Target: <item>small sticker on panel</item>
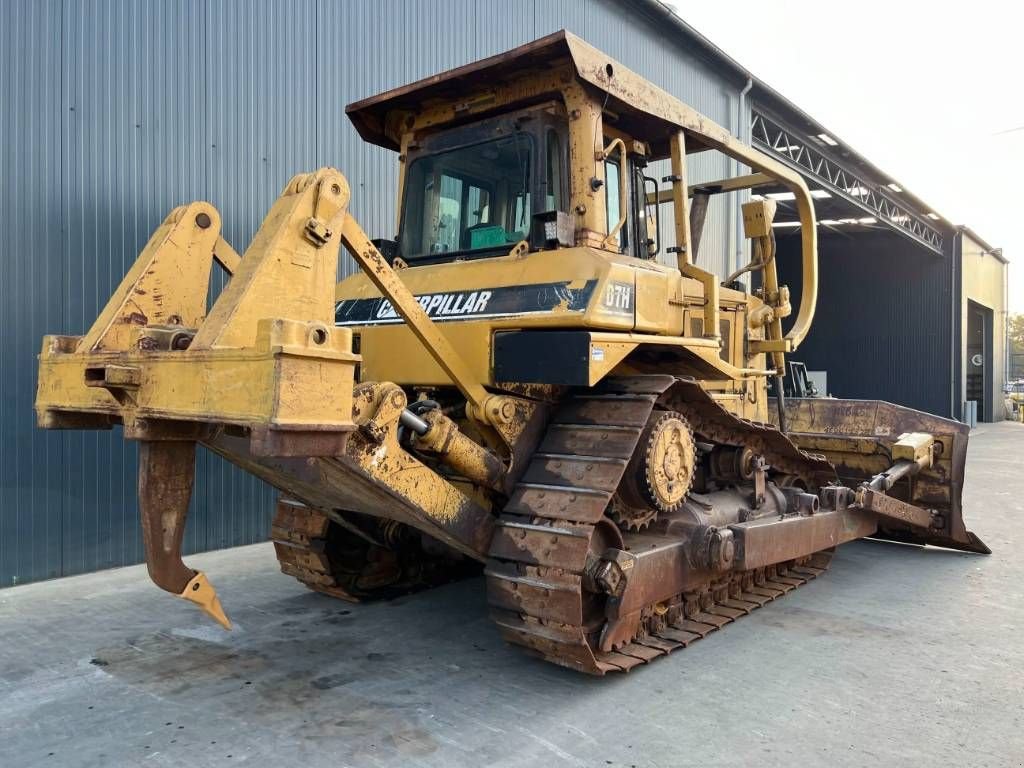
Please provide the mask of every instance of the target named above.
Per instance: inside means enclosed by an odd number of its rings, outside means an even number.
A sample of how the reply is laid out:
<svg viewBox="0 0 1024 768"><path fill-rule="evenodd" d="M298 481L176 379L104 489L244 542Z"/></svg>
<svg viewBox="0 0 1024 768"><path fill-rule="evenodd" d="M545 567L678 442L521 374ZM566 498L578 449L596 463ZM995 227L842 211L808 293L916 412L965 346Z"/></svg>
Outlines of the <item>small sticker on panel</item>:
<svg viewBox="0 0 1024 768"><path fill-rule="evenodd" d="M604 359L604 349L596 346L592 348L591 357L593 361L602 362Z"/></svg>

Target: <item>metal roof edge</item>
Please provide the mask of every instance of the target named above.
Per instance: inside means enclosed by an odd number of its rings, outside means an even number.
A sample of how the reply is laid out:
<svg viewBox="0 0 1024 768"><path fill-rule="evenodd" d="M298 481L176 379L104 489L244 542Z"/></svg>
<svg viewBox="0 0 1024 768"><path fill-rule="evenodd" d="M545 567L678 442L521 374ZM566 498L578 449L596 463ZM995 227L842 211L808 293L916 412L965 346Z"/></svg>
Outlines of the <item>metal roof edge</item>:
<svg viewBox="0 0 1024 768"><path fill-rule="evenodd" d="M1005 264L1009 264L1009 259L1004 256L1002 248L998 248L994 247L969 226L960 224L962 225L955 225L955 230L960 234L965 234L981 246L985 252L994 256L1000 261Z"/></svg>
<svg viewBox="0 0 1024 768"><path fill-rule="evenodd" d="M895 184L900 188L899 197L917 209L920 214L926 216L933 212L939 219L930 217L935 224L951 232L956 229L956 225L911 190L898 179L872 162L838 134L817 120L762 81L755 78L751 96L752 101L768 105L776 116L791 124L793 128L801 129L814 136L824 133L838 143L838 147L824 146L815 147L816 151L833 158L835 162L851 165L863 171L865 175L883 186ZM793 124L794 117L803 122L802 126Z"/></svg>

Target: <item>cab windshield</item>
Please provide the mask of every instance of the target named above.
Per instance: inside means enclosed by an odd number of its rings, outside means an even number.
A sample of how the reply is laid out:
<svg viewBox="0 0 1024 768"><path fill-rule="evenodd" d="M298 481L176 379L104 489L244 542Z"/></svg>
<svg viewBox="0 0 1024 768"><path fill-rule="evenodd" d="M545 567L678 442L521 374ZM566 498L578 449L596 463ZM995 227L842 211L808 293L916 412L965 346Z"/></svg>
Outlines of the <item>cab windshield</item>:
<svg viewBox="0 0 1024 768"><path fill-rule="evenodd" d="M528 237L532 212L530 191L533 148L532 135L519 133L448 151L416 158L407 170L405 202L400 230L400 246L403 259L412 259L510 249L513 244Z"/></svg>

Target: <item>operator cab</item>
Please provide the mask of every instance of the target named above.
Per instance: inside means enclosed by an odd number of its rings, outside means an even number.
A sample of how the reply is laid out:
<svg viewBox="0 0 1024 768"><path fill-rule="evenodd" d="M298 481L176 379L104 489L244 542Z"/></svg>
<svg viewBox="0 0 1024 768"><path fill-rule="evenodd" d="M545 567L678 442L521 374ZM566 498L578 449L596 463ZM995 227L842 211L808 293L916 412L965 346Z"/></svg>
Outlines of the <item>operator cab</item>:
<svg viewBox="0 0 1024 768"><path fill-rule="evenodd" d="M568 210L566 118L562 106L551 103L445 130L424 137L417 145L409 147L401 208L397 252L406 263L417 264L504 255L524 239L535 249L544 246L544 228L536 229L537 213Z"/></svg>
<svg viewBox="0 0 1024 768"><path fill-rule="evenodd" d="M563 105L555 101L431 133L408 147L398 237L390 248L408 264L424 264L507 255L519 242L526 241L530 251L575 244L571 222L568 118ZM644 259L656 259L661 247L655 200L659 191L657 180L645 174L647 162L645 146L616 131L604 138L615 147L603 161L604 180L594 179L594 192L604 199L606 217L611 226L622 220L619 230L605 246L609 250ZM626 145L641 150L622 155Z"/></svg>
<svg viewBox="0 0 1024 768"><path fill-rule="evenodd" d="M740 379L748 369L763 374L757 355L771 352L774 370L783 373L783 358L807 333L816 304L817 238L810 190L796 172L741 142L723 128L564 30L511 51L349 105L345 111L364 140L399 153L399 213L393 241L373 241L392 266L418 266L571 249L578 251L567 258L592 259L603 251L602 269L636 268L632 278L637 299L677 307L679 311L633 312L636 330L698 338L719 371L720 353L733 362L727 378ZM767 185L779 185L791 192L800 222L802 291L800 309L789 331L783 335L781 321L792 313L786 288L778 285L772 227L774 204L763 199L743 205L744 229L759 256L723 278L698 263L701 236L711 197ZM704 151L717 152L751 169L747 174L689 185L686 160ZM761 285L753 298L736 281L747 272L759 272ZM747 325L744 334L723 333L723 322ZM750 343L726 350L726 338L743 339L751 331ZM623 264L621 256L648 263L662 256L668 264Z"/></svg>

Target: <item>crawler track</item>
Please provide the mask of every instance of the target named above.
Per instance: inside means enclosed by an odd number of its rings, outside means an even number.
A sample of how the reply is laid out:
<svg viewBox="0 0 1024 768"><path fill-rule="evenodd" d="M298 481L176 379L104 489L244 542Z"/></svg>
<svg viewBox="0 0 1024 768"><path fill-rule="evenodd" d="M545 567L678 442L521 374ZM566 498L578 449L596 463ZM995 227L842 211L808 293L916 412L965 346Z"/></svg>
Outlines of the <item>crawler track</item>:
<svg viewBox="0 0 1024 768"><path fill-rule="evenodd" d="M379 522L376 535L360 534L358 526L344 527L319 510L281 498L271 528L271 536L282 572L297 579L312 590L351 602L394 597L459 579L479 572L479 564L454 554L451 558L423 551L418 534L390 521Z"/></svg>
<svg viewBox="0 0 1024 768"><path fill-rule="evenodd" d="M716 441L735 445L752 443L789 471L813 476L829 469L820 457L804 454L772 428L739 420L714 404L692 402L704 393L691 383L653 376L608 381L601 389L575 395L558 409L539 448L502 513L485 572L491 614L505 639L551 662L595 675L627 670L688 645L822 574L831 561L831 551L746 572L729 573L646 609L637 636L611 650L600 651L601 631L605 624L603 595L587 590L585 573L589 559L610 546L622 546L621 534L604 515L650 415L658 402L686 411L696 432L713 434Z"/></svg>
<svg viewBox="0 0 1024 768"><path fill-rule="evenodd" d="M333 566L327 550L331 520L323 512L286 500L280 500L272 523L271 534L281 571L297 579L313 590L356 603L362 595L356 584L358 569L350 573L339 573Z"/></svg>

